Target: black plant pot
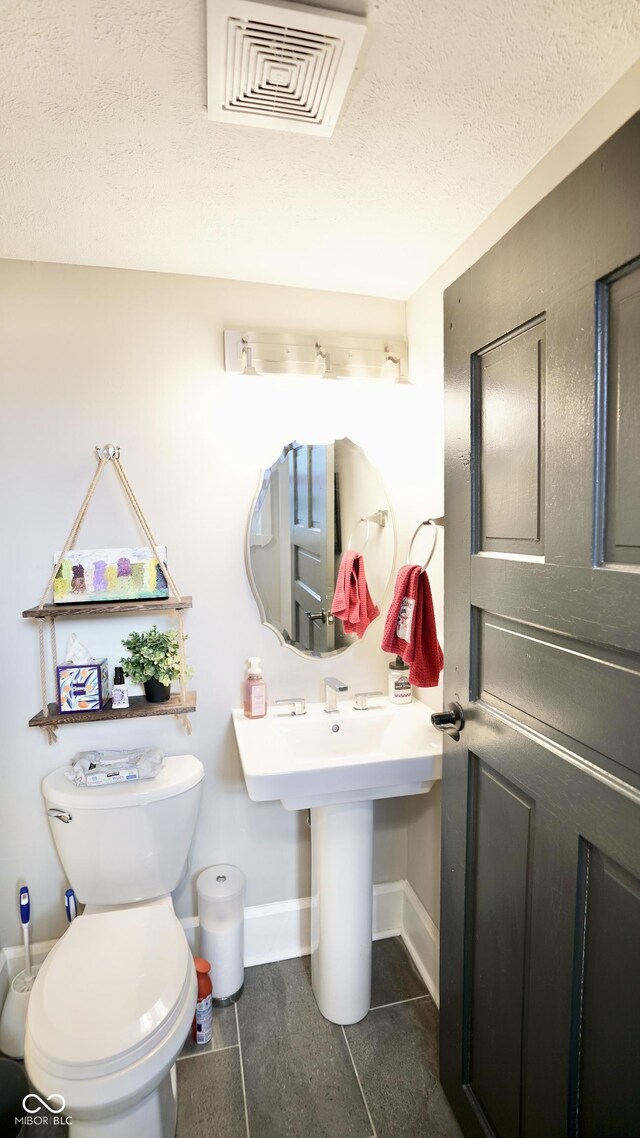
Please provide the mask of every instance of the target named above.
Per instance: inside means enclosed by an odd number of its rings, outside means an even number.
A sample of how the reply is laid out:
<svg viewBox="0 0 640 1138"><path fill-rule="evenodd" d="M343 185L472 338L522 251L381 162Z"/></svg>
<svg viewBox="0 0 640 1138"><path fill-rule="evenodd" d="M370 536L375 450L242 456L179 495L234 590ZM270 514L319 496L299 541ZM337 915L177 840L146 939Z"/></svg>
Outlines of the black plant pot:
<svg viewBox="0 0 640 1138"><path fill-rule="evenodd" d="M153 677L144 682L145 695L148 702L153 703L159 703L169 701L171 689L170 685L163 685L154 677Z"/></svg>

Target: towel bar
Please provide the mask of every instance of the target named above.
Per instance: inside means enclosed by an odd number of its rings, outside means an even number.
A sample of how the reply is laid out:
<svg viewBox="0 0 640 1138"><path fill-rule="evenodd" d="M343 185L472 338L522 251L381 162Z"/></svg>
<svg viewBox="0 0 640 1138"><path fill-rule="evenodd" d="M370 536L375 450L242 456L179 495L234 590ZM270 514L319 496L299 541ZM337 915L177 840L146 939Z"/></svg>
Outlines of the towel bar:
<svg viewBox="0 0 640 1138"><path fill-rule="evenodd" d="M383 528L385 527L389 510L378 510L373 514L368 516L364 516L358 519L354 526L349 538L347 545L347 550L351 549L353 539L358 527L361 523L365 523L367 527L365 539L361 551L362 552L366 546L370 535L370 525L372 522Z"/></svg>
<svg viewBox="0 0 640 1138"><path fill-rule="evenodd" d="M411 564L413 543L421 529L426 526L433 526L433 540L430 552L426 560L422 566L422 572L426 569L431 560L436 547L438 534L437 526L444 526L444 516L436 518L429 518L419 524L413 534L410 542L407 563Z"/></svg>

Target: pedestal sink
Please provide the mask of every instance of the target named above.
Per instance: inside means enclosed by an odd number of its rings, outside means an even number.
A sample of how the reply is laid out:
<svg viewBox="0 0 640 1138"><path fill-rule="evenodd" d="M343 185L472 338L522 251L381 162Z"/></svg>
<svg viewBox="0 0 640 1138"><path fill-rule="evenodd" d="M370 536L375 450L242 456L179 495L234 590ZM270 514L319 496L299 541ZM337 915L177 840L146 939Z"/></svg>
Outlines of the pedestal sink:
<svg viewBox="0 0 640 1138"><path fill-rule="evenodd" d="M308 704L305 716L292 716L270 708L265 719L247 720L240 709L232 711L233 722L248 794L253 801L280 800L286 810L310 809L312 854L311 919L312 985L320 1011L328 1020L340 1024L358 1023L369 1011L371 969L373 800L428 792L441 776L442 737L430 724L428 707L418 701L397 707L385 702L361 711L342 703L337 714L325 714L324 704Z"/></svg>

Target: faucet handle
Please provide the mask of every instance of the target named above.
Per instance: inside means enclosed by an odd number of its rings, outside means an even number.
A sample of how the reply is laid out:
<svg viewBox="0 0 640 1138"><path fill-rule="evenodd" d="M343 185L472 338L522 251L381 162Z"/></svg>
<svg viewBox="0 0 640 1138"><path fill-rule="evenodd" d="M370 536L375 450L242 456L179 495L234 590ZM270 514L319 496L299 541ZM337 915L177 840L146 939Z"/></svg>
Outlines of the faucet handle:
<svg viewBox="0 0 640 1138"><path fill-rule="evenodd" d="M369 699L383 698L384 693L380 691L374 691L372 692L366 692L356 693L354 703L354 710L366 710L370 709Z"/></svg>
<svg viewBox="0 0 640 1138"><path fill-rule="evenodd" d="M306 715L306 705L305 698L299 697L291 698L279 699L275 701L276 705L290 705L292 709L289 715L296 716Z"/></svg>

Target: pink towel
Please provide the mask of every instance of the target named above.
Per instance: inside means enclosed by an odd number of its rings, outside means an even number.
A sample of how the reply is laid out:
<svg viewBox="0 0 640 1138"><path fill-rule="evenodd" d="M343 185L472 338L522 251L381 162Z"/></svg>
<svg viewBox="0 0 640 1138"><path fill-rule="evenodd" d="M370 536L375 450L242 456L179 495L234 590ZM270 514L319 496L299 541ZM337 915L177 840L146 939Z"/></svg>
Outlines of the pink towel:
<svg viewBox="0 0 640 1138"><path fill-rule="evenodd" d="M400 656L410 666L409 679L412 685L420 687L432 687L437 686L443 665L443 653L438 641L430 586L427 574L419 565L404 565L399 572L394 591L394 595L386 620L382 643L383 650Z"/></svg>
<svg viewBox="0 0 640 1138"><path fill-rule="evenodd" d="M372 620L379 615L379 609L373 602L368 589L362 555L349 549L343 556L337 575L336 586L331 610L332 614L342 620L345 633L354 633L361 639Z"/></svg>

